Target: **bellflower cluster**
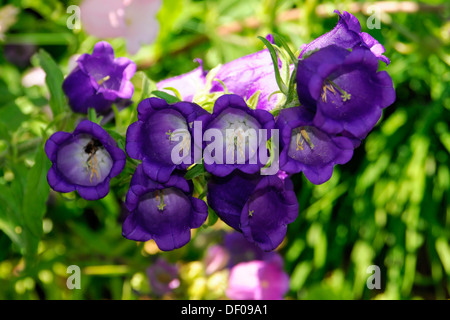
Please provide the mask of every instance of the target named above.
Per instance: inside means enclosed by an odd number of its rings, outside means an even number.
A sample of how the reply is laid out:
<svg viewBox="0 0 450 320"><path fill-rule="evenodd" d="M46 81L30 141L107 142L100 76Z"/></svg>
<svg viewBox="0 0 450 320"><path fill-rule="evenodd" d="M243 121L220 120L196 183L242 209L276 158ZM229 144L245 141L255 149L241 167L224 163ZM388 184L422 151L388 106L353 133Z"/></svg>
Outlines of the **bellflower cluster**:
<svg viewBox="0 0 450 320"><path fill-rule="evenodd" d="M395 102L395 93L391 79L387 71L378 71L379 61L389 64L389 59L383 55L384 47L371 36L363 32L357 19L349 13L336 11L340 20L334 29L302 47L297 58L283 41L278 47L271 36L263 39L266 49L227 63L207 72L199 59L200 66L191 72L161 81L151 97L146 97L137 105L137 120L127 128L124 147L130 159L128 167L134 170L125 201L129 214L122 226L122 236L135 241L154 240L160 249L166 251L180 248L191 240L191 229L199 228L214 212L221 220L234 229L252 246L266 252L274 251L285 238L287 226L298 217L299 207L291 176L301 172L314 184L322 184L330 179L335 165L343 165L351 160L354 150L380 120L383 109ZM125 154L98 124L85 120L71 133L57 132L47 141L46 152L53 164L48 174L48 182L53 189L60 192L78 191L81 196L90 200L99 199L108 193L110 180L121 172L126 162ZM95 46L93 54L81 55L77 66L64 81L64 90L74 111L84 113L91 107L102 113L122 99L131 99L134 88L130 81L136 69L135 64L126 58L114 58L112 47L103 41ZM274 282L268 275L278 273L283 280L272 291L279 298L287 287L280 264L271 259L236 269L231 277L233 285L228 294L234 297L248 297L246 290L256 284L262 289L258 297L271 296L264 281ZM165 94L177 90L182 101L177 102L161 99L161 91L166 90ZM241 274L251 269L255 276L240 288ZM211 263L213 269L223 262Z"/></svg>

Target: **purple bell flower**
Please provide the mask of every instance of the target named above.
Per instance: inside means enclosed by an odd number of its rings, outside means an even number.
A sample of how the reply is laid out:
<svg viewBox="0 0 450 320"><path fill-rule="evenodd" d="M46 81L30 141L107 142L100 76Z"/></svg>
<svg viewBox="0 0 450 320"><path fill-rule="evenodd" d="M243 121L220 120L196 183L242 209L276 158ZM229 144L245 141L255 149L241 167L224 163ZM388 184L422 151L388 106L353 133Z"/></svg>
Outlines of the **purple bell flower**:
<svg viewBox="0 0 450 320"><path fill-rule="evenodd" d="M336 45L346 49L351 49L362 46L370 49L375 56L380 60L384 62L388 65L391 61L383 55L385 51L384 47L375 39L367 33L361 31L361 26L357 18L353 15L345 11L341 14L338 10L333 11L339 15L339 20L334 29L312 41L311 43L303 45L299 58L303 58L306 53L332 45Z"/></svg>
<svg viewBox="0 0 450 320"><path fill-rule="evenodd" d="M121 173L125 165L126 159L126 155L117 145L117 144L107 132L95 123L85 120L76 127L73 133L61 132L54 133L47 141L45 147L45 151L52 164L47 176L48 183L53 190L64 193L71 192L76 190L83 199L90 200L96 200L105 197L109 192L109 183L111 179Z"/></svg>
<svg viewBox="0 0 450 320"><path fill-rule="evenodd" d="M149 179L145 174L143 169L143 165L139 165L136 170L132 178L130 186L126 199L126 205L130 214L123 223L122 229L122 233L124 237L131 240L144 242L153 239L160 250L167 251L179 248L185 245L190 241L191 235L191 228L199 228L205 221L208 214L207 206L205 202L196 198L192 197L192 187L184 177L178 174L173 174L167 182L162 184Z"/></svg>
<svg viewBox="0 0 450 320"><path fill-rule="evenodd" d="M330 134L345 133L359 139L365 138L375 125L382 115L382 109L392 104L395 100L395 93L392 80L386 71L377 72L378 66L378 60L367 48L359 47L350 52L344 48L334 45L330 45L313 53L305 59L299 60L297 76L297 91L300 102L315 112L313 123L316 127Z"/></svg>
<svg viewBox="0 0 450 320"><path fill-rule="evenodd" d="M288 173L293 174L302 171L308 179L315 184L322 184L331 178L334 165L347 163L353 157L353 144L351 139L347 137L332 135L325 132L315 127L312 122L314 115L311 111L304 107L294 107L281 110L277 122L277 127L280 131L280 168Z"/></svg>
<svg viewBox="0 0 450 320"><path fill-rule="evenodd" d="M218 130L223 141L218 144L216 140L207 143L204 152L204 164L207 171L215 175L223 177L229 174L236 169L246 173L257 173L264 165L261 161L259 151L260 147L266 149L266 141L260 138L259 134L261 129L267 129L266 139L270 139L271 129L275 129L275 122L273 116L268 111L250 109L245 102L239 95L224 95L217 99L214 106L213 113L205 126L205 131ZM217 146L214 155L207 150L213 146ZM221 156L218 149L222 149Z"/></svg>
<svg viewBox="0 0 450 320"><path fill-rule="evenodd" d="M123 99L131 99L134 92L134 87L130 80L133 76L136 70L136 66L134 62L124 57L114 58L114 51L110 44L106 42L99 42L95 46L92 54L83 54L77 61L77 66L66 78L63 83L63 89L69 100L69 104L74 112L86 114L89 108L93 108L99 113L104 113L110 108L112 104Z"/></svg>
<svg viewBox="0 0 450 320"><path fill-rule="evenodd" d="M138 106L138 121L131 124L128 128L126 138L126 151L130 157L138 160L142 160L144 172L148 175L150 179L164 183L168 181L172 172L176 169L183 170L194 163L194 139L191 138L193 128L192 124L199 116L208 117L208 112L195 104L187 102L181 102L170 105L163 99L155 98L149 98L140 102ZM178 145L181 151L178 159L174 159L173 153L173 148Z"/></svg>
<svg viewBox="0 0 450 320"><path fill-rule="evenodd" d="M208 203L211 207L224 222L236 230L242 232L247 240L254 243L264 251L272 251L280 245L286 234L288 224L293 222L298 215L299 206L292 183L288 178L283 181L275 175L271 176L250 175L237 172L224 178L213 177L208 184Z"/></svg>

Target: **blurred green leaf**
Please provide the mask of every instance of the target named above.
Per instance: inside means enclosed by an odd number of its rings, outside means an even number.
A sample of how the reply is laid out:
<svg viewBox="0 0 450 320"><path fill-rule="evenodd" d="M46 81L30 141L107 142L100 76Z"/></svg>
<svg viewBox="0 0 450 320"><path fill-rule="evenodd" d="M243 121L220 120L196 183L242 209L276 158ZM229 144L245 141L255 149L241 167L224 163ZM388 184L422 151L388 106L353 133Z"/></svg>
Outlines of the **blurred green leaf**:
<svg viewBox="0 0 450 320"><path fill-rule="evenodd" d="M162 91L154 90L156 91L152 91L151 94L159 98L163 99L169 104L180 102L179 98Z"/></svg>
<svg viewBox="0 0 450 320"><path fill-rule="evenodd" d="M50 95L50 99L49 103L53 113L54 118L65 110L66 106L66 99L64 93L62 89L62 84L64 80L63 74L60 68L49 54L41 48L37 55L40 65L46 74L46 83L49 90Z"/></svg>
<svg viewBox="0 0 450 320"><path fill-rule="evenodd" d="M42 223L43 217L46 211L46 204L50 190L47 180L47 173L50 167L50 162L45 154L43 145L40 145L35 157L35 164L29 171L27 177L27 182L25 187L22 205L23 215L25 224L36 237L42 237Z"/></svg>
<svg viewBox="0 0 450 320"><path fill-rule="evenodd" d="M12 103L7 105L3 105L0 109L0 122L5 125L6 128L11 132L15 132L25 121L29 119L29 116L22 113L22 112L15 103Z"/></svg>

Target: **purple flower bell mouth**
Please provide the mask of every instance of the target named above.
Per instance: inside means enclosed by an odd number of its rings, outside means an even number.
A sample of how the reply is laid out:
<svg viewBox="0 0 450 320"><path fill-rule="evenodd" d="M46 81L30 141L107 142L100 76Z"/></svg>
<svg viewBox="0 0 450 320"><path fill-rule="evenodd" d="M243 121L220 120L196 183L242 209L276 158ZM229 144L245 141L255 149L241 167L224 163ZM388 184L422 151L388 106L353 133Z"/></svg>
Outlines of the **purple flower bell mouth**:
<svg viewBox="0 0 450 320"><path fill-rule="evenodd" d="M395 93L392 80L386 71L377 72L378 66L378 60L368 48L359 47L350 52L338 46L331 45L315 52L303 60L299 60L297 76L297 89L300 102L316 111L313 124L327 133L336 134L346 131L351 135L359 139L365 138L381 117L382 109L392 104L395 100Z"/></svg>
<svg viewBox="0 0 450 320"><path fill-rule="evenodd" d="M85 119L77 127L73 133L61 132L54 133L47 141L45 147L46 154L53 164L48 173L47 177L49 185L56 191L65 193L77 190L81 197L87 200L96 200L105 197L109 191L109 185L110 179L121 173L125 165L126 159L125 153L118 147L116 143L107 132L98 125Z"/></svg>
<svg viewBox="0 0 450 320"><path fill-rule="evenodd" d="M181 102L170 105L163 99L155 98L149 98L142 101L138 106L138 121L130 125L127 131L126 140L126 151L130 157L138 160L142 160L144 172L148 175L150 179L164 183L168 181L172 172L176 169L184 170L194 163L194 139L192 139L193 122L197 120L200 116L209 117L209 113L196 104L187 102ZM174 151L175 146L180 153ZM172 153L176 153L176 157Z"/></svg>
<svg viewBox="0 0 450 320"><path fill-rule="evenodd" d="M130 80L133 76L136 70L136 66L134 62L124 57L114 58L114 51L110 44L106 42L99 42L95 46L92 54L83 54L77 61L77 66L66 78L63 83L63 89L69 100L69 104L74 112L86 114L89 108L94 108L99 114L108 111L112 104L123 99L131 99L134 92L134 87Z"/></svg>
<svg viewBox="0 0 450 320"><path fill-rule="evenodd" d="M130 188L127 195L126 204L130 214L122 225L123 236L128 239L138 241L147 241L153 238L160 250L168 251L182 247L190 241L191 235L191 228L199 228L205 221L208 214L207 206L205 202L196 198L192 197L192 186L181 175L173 174L167 182L163 184L154 181L148 178L145 174L142 165L139 165L131 181Z"/></svg>
<svg viewBox="0 0 450 320"><path fill-rule="evenodd" d="M281 110L277 122L277 127L280 131L281 140L280 143L281 150L280 155L280 168L286 172L291 174L303 172L308 179L315 184L322 184L331 178L334 165L347 163L351 158L353 154L353 144L350 138L339 136L331 135L315 127L312 122L314 114L305 107L295 107Z"/></svg>
<svg viewBox="0 0 450 320"><path fill-rule="evenodd" d="M218 133L206 145L204 152L204 164L207 171L215 175L223 177L229 174L236 169L246 173L256 173L265 164L261 164L260 149L266 150L266 142L270 137L271 131L275 126L274 118L268 111L250 109L245 102L240 96L230 94L222 96L216 100L213 111L213 113L205 127L205 142L209 138L207 135L208 131L212 133ZM261 138L261 130L266 130L265 140ZM218 141L216 137L221 137L223 141Z"/></svg>
<svg viewBox="0 0 450 320"><path fill-rule="evenodd" d="M372 52L379 60L384 62L388 65L391 61L384 55L385 49L377 40L367 33L361 31L361 26L357 18L353 15L345 11L341 14L338 10L333 11L339 15L339 20L335 28L312 41L311 43L303 45L301 48L300 59L304 57L309 52L323 48L330 45L336 45L346 49L351 49L362 46L371 50Z"/></svg>
<svg viewBox="0 0 450 320"><path fill-rule="evenodd" d="M246 239L266 251L274 250L281 244L286 234L288 224L293 222L298 215L299 205L290 179L286 178L284 182L276 176L270 176L250 175L237 172L224 178L214 177L208 184L208 203L211 207L223 221L236 230L242 232Z"/></svg>

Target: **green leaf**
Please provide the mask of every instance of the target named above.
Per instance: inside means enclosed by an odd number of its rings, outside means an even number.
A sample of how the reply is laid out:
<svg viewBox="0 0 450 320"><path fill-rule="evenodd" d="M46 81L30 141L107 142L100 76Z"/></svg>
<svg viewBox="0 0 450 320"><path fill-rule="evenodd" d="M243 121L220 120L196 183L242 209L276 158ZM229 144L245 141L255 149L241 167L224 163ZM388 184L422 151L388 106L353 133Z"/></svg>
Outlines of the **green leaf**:
<svg viewBox="0 0 450 320"><path fill-rule="evenodd" d="M213 226L217 221L218 220L218 216L215 211L208 206L208 217L206 223L204 224L204 228Z"/></svg>
<svg viewBox="0 0 450 320"><path fill-rule="evenodd" d="M186 173L185 178L187 180L191 180L206 173L206 172L205 168L203 164L197 164L194 166Z"/></svg>
<svg viewBox="0 0 450 320"><path fill-rule="evenodd" d="M172 91L179 100L182 101L182 99L181 95L177 89L172 87L166 87L162 89Z"/></svg>
<svg viewBox="0 0 450 320"><path fill-rule="evenodd" d="M49 103L54 116L56 116L63 112L66 106L66 99L64 93L62 89L62 85L64 80L63 74L59 67L49 54L42 49L37 53L38 60L40 65L46 74L46 83L49 90L50 95L50 99Z"/></svg>
<svg viewBox="0 0 450 320"><path fill-rule="evenodd" d="M89 108L88 111L88 120L92 122L97 123L97 117L96 112L94 108Z"/></svg>
<svg viewBox="0 0 450 320"><path fill-rule="evenodd" d="M296 64L298 63L298 59L292 51L286 42L282 37L277 34L272 34L274 38L275 42L276 42L280 43L282 48L287 52L290 58L292 63Z"/></svg>
<svg viewBox="0 0 450 320"><path fill-rule="evenodd" d="M25 224L36 237L40 237L42 234L42 223L43 217L46 211L46 203L49 195L50 189L46 179L47 173L50 167L50 164L45 154L43 145L41 145L36 153L34 166L28 171L27 178L27 182L24 191L22 207L23 216Z"/></svg>
<svg viewBox="0 0 450 320"><path fill-rule="evenodd" d="M266 39L260 36L257 37L265 44L269 51L271 56L274 68L276 80L279 87L281 91L282 92L286 95L288 95L288 89L286 85L282 80L280 75L280 71L278 67L278 57L276 51L271 43Z"/></svg>
<svg viewBox="0 0 450 320"><path fill-rule="evenodd" d="M15 244L21 248L25 246L23 240L18 233L15 232L15 228L20 225L20 205L17 198L13 196L12 190L9 186L0 184L0 228ZM15 183L14 181L11 183Z"/></svg>
<svg viewBox="0 0 450 320"><path fill-rule="evenodd" d="M15 132L22 124L24 122L29 119L29 116L22 113L18 106L14 102L7 105L0 106L0 120L5 126L9 132Z"/></svg>
<svg viewBox="0 0 450 320"><path fill-rule="evenodd" d="M159 98L161 98L165 100L166 102L170 104L180 102L180 100L175 96L174 96L162 91L154 90L156 91L152 91L151 94Z"/></svg>

